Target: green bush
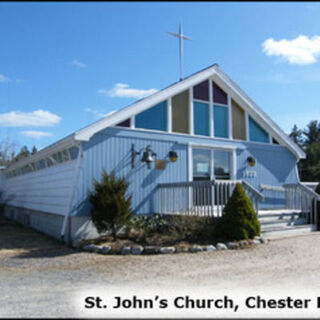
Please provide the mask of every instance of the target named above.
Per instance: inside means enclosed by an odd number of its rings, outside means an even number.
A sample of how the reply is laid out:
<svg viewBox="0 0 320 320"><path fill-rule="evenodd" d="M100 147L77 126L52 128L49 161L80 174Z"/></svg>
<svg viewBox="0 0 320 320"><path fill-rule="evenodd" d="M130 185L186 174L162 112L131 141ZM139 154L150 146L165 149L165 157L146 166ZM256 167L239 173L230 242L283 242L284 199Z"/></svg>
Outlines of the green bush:
<svg viewBox="0 0 320 320"><path fill-rule="evenodd" d="M129 184L124 178L117 178L113 171L109 176L104 169L102 175L102 181L100 182L94 180L94 191L89 193L89 199L92 205L91 212L92 220L98 231L99 232L104 232L110 229L115 240L117 228L119 228L129 222L133 215L131 209L131 205L132 195L126 195Z"/></svg>
<svg viewBox="0 0 320 320"><path fill-rule="evenodd" d="M233 193L225 207L223 216L219 220L216 227L215 234L225 239L232 240L252 239L260 234L260 223L257 216L252 203L246 193L242 185L239 182L235 187Z"/></svg>

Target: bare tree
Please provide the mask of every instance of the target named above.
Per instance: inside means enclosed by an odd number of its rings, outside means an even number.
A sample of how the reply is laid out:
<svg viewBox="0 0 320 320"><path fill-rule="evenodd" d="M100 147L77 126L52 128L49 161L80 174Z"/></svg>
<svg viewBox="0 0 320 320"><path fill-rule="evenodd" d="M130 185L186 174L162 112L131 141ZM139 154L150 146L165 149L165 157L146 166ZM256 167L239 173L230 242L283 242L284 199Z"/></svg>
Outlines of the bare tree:
<svg viewBox="0 0 320 320"><path fill-rule="evenodd" d="M0 166L5 166L9 164L15 157L15 150L17 146L17 144L11 141L9 135L7 135L1 140L0 141Z"/></svg>

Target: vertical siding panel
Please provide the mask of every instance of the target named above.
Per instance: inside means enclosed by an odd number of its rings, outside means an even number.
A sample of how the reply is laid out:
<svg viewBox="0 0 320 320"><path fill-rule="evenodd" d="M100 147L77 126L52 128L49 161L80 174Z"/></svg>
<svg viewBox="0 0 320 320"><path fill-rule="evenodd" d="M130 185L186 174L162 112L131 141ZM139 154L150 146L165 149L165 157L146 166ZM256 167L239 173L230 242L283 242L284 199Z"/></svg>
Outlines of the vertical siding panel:
<svg viewBox="0 0 320 320"><path fill-rule="evenodd" d="M229 145L237 148L237 170L236 175L237 179L243 179L243 175L246 170L256 171L256 178L245 178L249 183L258 188L261 183L265 184L280 185L286 182L298 182L295 169L296 159L286 148L277 145L248 143L247 142L223 141L215 139L189 137L181 135L168 135L161 133L147 132L114 128L108 128L92 137L90 141L83 143L83 147L85 159L83 164L82 187L82 192L79 192L78 203L83 203L78 214L89 214L89 204L87 198L87 189L92 189L92 181L93 177L100 181L102 168L109 172L115 169L117 176L124 176L129 182L129 193L133 193L132 205L134 212L141 214L151 213L153 209L153 200L158 183L188 181L188 142L211 144L215 146L224 146ZM166 170L156 170L153 162L150 171L145 163L140 162L144 150L147 145L151 146L152 150L157 153L157 159L166 159ZM131 169L131 146L133 142L137 151L143 149L140 155L135 157L135 169ZM169 150L175 150L178 154L178 159L176 163L170 163L168 156ZM256 166L252 168L247 166L247 156L253 156L256 160Z"/></svg>

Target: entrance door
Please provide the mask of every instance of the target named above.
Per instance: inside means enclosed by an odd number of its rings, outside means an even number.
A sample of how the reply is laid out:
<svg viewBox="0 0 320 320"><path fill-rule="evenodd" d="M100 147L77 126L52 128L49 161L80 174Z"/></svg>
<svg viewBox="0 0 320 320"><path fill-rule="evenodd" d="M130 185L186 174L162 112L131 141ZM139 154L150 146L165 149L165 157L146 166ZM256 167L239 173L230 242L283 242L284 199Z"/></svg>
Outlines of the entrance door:
<svg viewBox="0 0 320 320"><path fill-rule="evenodd" d="M222 180L231 180L231 152L229 151L214 149L195 148L192 150L193 168L193 181L199 181ZM194 205L211 205L213 199L214 204L226 202L228 200L220 198L223 197L222 192L218 187L212 188L212 191L208 190L208 186L205 187L195 186L193 190L193 201Z"/></svg>

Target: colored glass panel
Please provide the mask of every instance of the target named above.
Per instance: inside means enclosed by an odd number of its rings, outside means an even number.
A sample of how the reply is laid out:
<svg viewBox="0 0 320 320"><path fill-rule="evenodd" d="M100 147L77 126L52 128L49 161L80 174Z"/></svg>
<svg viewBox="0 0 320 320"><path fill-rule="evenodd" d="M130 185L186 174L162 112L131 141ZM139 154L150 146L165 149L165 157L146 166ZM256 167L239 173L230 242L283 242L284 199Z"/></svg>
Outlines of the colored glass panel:
<svg viewBox="0 0 320 320"><path fill-rule="evenodd" d="M166 131L167 129L167 102L165 101L163 102L158 104L140 113L135 116L135 127L138 128Z"/></svg>
<svg viewBox="0 0 320 320"><path fill-rule="evenodd" d="M172 130L173 132L184 133L189 133L189 90L187 90L177 95L172 97Z"/></svg>
<svg viewBox="0 0 320 320"><path fill-rule="evenodd" d="M273 136L272 141L272 143L275 144L279 144L279 143Z"/></svg>
<svg viewBox="0 0 320 320"><path fill-rule="evenodd" d="M127 119L117 124L116 126L125 127L130 127L130 122L131 124L130 118Z"/></svg>
<svg viewBox="0 0 320 320"><path fill-rule="evenodd" d="M203 135L208 136L210 135L209 126L209 104L195 101L194 104L194 134L199 135Z"/></svg>
<svg viewBox="0 0 320 320"><path fill-rule="evenodd" d="M221 137L228 138L229 127L228 120L228 107L226 107L214 105L214 136L217 137Z"/></svg>
<svg viewBox="0 0 320 320"><path fill-rule="evenodd" d="M250 141L261 142L269 143L269 134L254 120L249 116L249 129Z"/></svg>
<svg viewBox="0 0 320 320"><path fill-rule="evenodd" d="M228 104L227 99L227 94L218 86L213 82L213 100L215 103L226 104L226 105Z"/></svg>
<svg viewBox="0 0 320 320"><path fill-rule="evenodd" d="M209 87L208 82L207 80L193 87L193 98L196 99L207 101L209 101Z"/></svg>
<svg viewBox="0 0 320 320"><path fill-rule="evenodd" d="M232 99L232 129L233 139L246 140L246 132L245 117L245 113L243 109L235 102Z"/></svg>

